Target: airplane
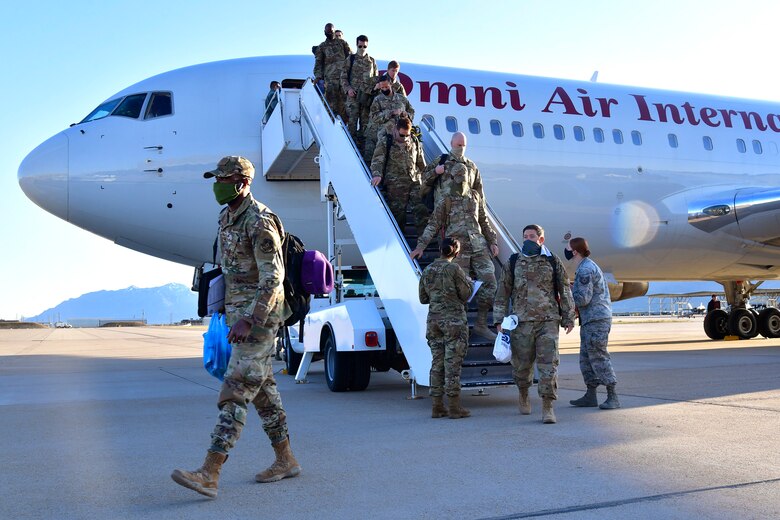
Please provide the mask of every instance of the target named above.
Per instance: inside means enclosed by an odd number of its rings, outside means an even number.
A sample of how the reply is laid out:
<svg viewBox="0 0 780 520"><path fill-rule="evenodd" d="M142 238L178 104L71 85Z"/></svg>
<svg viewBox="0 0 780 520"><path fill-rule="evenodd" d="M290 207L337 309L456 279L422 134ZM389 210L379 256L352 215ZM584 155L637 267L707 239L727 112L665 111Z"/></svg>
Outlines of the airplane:
<svg viewBox="0 0 780 520"><path fill-rule="evenodd" d="M731 310L708 314L704 327L708 337L780 337L780 311L770 308L757 315L746 308L750 295L763 281L780 277L780 164L777 143L780 131L780 105L766 102L608 84L404 63L400 78L415 109L415 123L424 120L447 141L453 132L462 131L469 137L466 155L479 165L488 202L513 237L521 237L524 225L535 222L545 228L546 245L560 256L570 237L587 237L595 259L608 276L613 301L645 295L649 281L712 280L722 283ZM252 193L279 214L287 227L309 246L324 250L326 211L316 171L316 154L302 158L287 181L262 180L264 99L271 79L281 81L285 91L300 87L312 74L313 56L268 56L221 61L182 68L145 79L109 97L79 122L63 130L33 149L18 168L18 180L26 195L41 208L73 224L136 251L195 267L212 262L217 211L210 184L201 177L224 155L243 155L259 166Z"/></svg>

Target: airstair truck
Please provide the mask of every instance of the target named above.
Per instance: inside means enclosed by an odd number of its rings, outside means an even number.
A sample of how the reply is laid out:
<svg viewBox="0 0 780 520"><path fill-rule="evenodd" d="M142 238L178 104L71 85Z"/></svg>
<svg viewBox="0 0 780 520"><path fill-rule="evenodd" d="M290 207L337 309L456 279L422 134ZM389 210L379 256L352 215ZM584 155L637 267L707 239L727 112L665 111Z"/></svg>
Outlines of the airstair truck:
<svg viewBox="0 0 780 520"><path fill-rule="evenodd" d="M267 182L319 178L321 201L328 205L326 228L322 232L328 234L328 257L336 266L336 290L327 298L315 298L311 311L303 322L284 331L288 373L295 373L296 381L304 381L312 360L324 358L326 381L331 391L364 390L369 383L371 371L397 370L412 383L413 393L416 384L428 385L432 355L425 339L427 306L419 303L418 285L423 266L437 256L432 250L425 253L422 265L409 257L417 238L411 226L398 227L380 191L370 184L371 174L341 119L333 115L319 90L311 80L301 82L283 82L277 105L262 129L262 171ZM479 336L472 335L468 355L464 361L461 379L463 387L484 387L512 383L511 365L498 363L492 356L492 343L480 342ZM422 120L422 138L427 160L434 160L448 150L428 120ZM518 249L518 245L489 208L489 217L499 236L499 263ZM359 252L360 264L342 265L342 250L354 246ZM345 219L352 237L337 237L336 228Z"/></svg>

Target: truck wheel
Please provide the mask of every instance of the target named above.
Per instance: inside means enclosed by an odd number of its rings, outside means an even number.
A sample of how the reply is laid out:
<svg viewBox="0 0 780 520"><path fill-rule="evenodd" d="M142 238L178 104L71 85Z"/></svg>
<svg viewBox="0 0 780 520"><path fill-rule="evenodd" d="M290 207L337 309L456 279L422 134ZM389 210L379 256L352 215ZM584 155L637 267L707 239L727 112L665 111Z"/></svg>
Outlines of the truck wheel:
<svg viewBox="0 0 780 520"><path fill-rule="evenodd" d="M293 350L287 325L282 327L283 341L283 346L285 353L285 357L287 374L294 377L297 372L303 356Z"/></svg>
<svg viewBox="0 0 780 520"><path fill-rule="evenodd" d="M369 357L369 353L365 352L358 352L350 354L353 359L353 363L349 386L351 391L362 391L366 389L370 381L371 367Z"/></svg>
<svg viewBox="0 0 780 520"><path fill-rule="evenodd" d="M339 352L336 350L335 340L330 333L326 339L324 348L326 381L329 389L334 392L342 392L347 390L350 382L350 364L349 353Z"/></svg>

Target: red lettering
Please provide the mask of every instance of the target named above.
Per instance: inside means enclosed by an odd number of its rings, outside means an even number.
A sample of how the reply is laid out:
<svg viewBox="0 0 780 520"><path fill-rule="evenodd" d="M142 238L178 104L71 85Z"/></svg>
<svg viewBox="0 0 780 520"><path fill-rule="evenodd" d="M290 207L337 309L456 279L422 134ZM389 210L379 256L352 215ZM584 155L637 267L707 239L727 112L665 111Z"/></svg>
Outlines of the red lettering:
<svg viewBox="0 0 780 520"><path fill-rule="evenodd" d="M688 102L686 102L681 105L685 111L688 118L689 123L697 127L700 122L696 117L694 113L694 107Z"/></svg>
<svg viewBox="0 0 780 520"><path fill-rule="evenodd" d="M708 107L703 107L700 112L701 120L708 126L713 127L717 127L721 125L721 121L713 121L713 119L718 113L716 110Z"/></svg>
<svg viewBox="0 0 780 520"><path fill-rule="evenodd" d="M767 122L769 127L775 132L780 132L780 125L774 120L780 120L780 115L770 113L767 117Z"/></svg>
<svg viewBox="0 0 780 520"><path fill-rule="evenodd" d="M563 113L570 115L583 115L575 109L571 99L565 90L561 87L557 87L542 112L546 112L551 113L550 106L554 104L558 104L563 105L565 109Z"/></svg>
<svg viewBox="0 0 780 520"><path fill-rule="evenodd" d="M729 110L721 109L717 111L719 111L723 119L724 126L728 128L732 128L732 124L731 115L738 115L735 110Z"/></svg>
<svg viewBox="0 0 780 520"><path fill-rule="evenodd" d="M514 110L518 111L522 111L526 105L520 102L520 98L519 91L515 90L517 86L515 83L507 81L506 85L510 87L507 91L510 97L510 105Z"/></svg>
<svg viewBox="0 0 780 520"><path fill-rule="evenodd" d="M421 102L430 102L431 98L431 93L434 87L436 87L438 91L438 103L443 104L449 104L449 95L451 90L454 89L456 101L460 106L467 106L471 103L471 99L467 99L466 94L466 88L464 85L456 84L449 86L442 82L437 82L431 83L424 81L417 82L420 86L420 98Z"/></svg>
<svg viewBox="0 0 780 520"><path fill-rule="evenodd" d="M491 92L491 102L493 107L497 109L502 109L507 105L503 101L501 92L498 88L490 87L472 86L475 92L475 106L485 107L486 93Z"/></svg>
<svg viewBox="0 0 780 520"><path fill-rule="evenodd" d="M681 124L686 121L681 117L678 109L675 105L669 104L654 103L653 105L656 109L659 121L664 122L668 122L667 110L671 116L673 121L677 124Z"/></svg>
<svg viewBox="0 0 780 520"><path fill-rule="evenodd" d="M640 95L630 94L635 100L640 113L638 120L643 121L655 121L650 114L649 108L645 99L645 95Z"/></svg>
<svg viewBox="0 0 780 520"><path fill-rule="evenodd" d="M755 112L748 112L740 111L739 114L741 116L745 126L748 130L752 129L751 119L753 119L755 123L757 129L762 130L760 131L766 130L766 126L763 122L760 115Z"/></svg>
<svg viewBox="0 0 780 520"><path fill-rule="evenodd" d="M596 98L599 102L603 117L611 117L610 105L614 104L617 105L618 101L613 98Z"/></svg>

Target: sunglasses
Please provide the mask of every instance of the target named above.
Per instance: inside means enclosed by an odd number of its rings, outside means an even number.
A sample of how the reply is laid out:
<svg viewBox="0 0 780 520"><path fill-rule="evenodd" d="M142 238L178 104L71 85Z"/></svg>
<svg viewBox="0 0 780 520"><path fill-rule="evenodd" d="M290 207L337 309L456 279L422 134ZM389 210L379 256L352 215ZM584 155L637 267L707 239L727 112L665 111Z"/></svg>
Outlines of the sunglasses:
<svg viewBox="0 0 780 520"><path fill-rule="evenodd" d="M356 47L361 48L367 48L367 45L359 45Z"/></svg>

